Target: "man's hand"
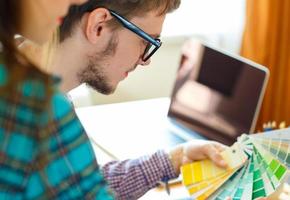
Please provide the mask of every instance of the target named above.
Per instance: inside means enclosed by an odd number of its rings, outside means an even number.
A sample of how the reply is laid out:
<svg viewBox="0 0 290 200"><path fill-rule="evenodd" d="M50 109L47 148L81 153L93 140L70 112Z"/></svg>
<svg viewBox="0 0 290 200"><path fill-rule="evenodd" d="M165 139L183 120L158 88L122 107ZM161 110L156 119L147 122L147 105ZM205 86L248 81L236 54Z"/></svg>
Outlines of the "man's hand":
<svg viewBox="0 0 290 200"><path fill-rule="evenodd" d="M169 150L169 155L174 168L177 175L180 174L180 167L185 164L195 161L199 160L208 159L212 160L216 165L223 168L227 167L227 165L220 154L223 150L224 151L227 147L217 142L200 140L192 140L192 141L185 143L174 148L170 151Z"/></svg>

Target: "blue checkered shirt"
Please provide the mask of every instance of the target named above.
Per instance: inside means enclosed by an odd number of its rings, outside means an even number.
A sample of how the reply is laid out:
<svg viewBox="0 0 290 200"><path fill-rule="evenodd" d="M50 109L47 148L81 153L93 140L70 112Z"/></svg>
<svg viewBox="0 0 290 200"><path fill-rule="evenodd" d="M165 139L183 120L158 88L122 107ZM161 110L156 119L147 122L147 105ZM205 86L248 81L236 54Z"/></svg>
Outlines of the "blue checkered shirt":
<svg viewBox="0 0 290 200"><path fill-rule="evenodd" d="M25 199L99 199L109 200L113 198L96 162L93 150L86 134L76 115L72 106L62 93L58 92L57 87L59 81L55 81L56 85L52 86L50 99L46 97L46 88L44 82L39 78L28 73L26 78L15 87L8 90L4 90L9 80L9 72L3 64L0 64L0 199L20 200Z"/></svg>

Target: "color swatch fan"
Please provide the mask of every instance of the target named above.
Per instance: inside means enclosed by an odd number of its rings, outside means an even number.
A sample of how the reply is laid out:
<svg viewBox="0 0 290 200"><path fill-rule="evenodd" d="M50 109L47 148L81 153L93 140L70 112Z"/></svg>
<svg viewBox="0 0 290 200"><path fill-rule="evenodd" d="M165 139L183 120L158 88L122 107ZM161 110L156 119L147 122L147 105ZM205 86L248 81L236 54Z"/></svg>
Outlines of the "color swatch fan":
<svg viewBox="0 0 290 200"><path fill-rule="evenodd" d="M193 163L182 166L181 171L183 179L183 183L186 187L191 197L196 200L211 199L223 200L230 196L234 200L250 200L268 196L274 192L287 178L289 176L290 162L290 128L286 129L278 130L252 135L242 135L235 144L222 153L222 157L228 162L228 169L222 169L216 166L209 160L198 161Z"/></svg>

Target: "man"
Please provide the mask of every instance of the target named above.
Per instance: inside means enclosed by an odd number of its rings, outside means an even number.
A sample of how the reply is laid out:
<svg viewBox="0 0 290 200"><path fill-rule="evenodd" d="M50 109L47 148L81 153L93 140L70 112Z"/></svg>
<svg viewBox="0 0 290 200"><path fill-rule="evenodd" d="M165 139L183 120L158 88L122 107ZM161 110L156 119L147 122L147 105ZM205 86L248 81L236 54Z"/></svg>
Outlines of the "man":
<svg viewBox="0 0 290 200"><path fill-rule="evenodd" d="M104 94L109 94L114 92L119 82L127 77L138 65L145 66L150 63L150 58L161 45L159 38L166 14L178 8L181 0L157 0L153 1L137 0L129 0L125 1L117 0L113 1L107 0L89 0L85 5L72 7L68 15L64 20L60 30L60 39L61 43L56 48L51 70L62 77L63 81L61 88L63 92L67 92L82 83L86 83L93 88ZM217 142L193 141L173 148L170 152L159 151L154 154L149 156L145 156L135 160L128 160L121 162L114 161L103 166L103 172L106 180L118 199L136 199L152 188L156 186L158 182L175 178L179 175L180 166L185 163L202 159L209 158L222 167L226 167L226 163L222 159L219 153L226 148Z"/></svg>

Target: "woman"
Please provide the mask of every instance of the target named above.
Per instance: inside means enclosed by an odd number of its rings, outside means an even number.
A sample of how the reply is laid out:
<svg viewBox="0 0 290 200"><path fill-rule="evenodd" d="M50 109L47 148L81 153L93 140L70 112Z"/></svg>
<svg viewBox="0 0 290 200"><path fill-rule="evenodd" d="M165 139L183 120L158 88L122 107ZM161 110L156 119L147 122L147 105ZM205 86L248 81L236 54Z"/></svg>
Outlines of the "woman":
<svg viewBox="0 0 290 200"><path fill-rule="evenodd" d="M40 45L48 41L54 31L61 22L61 18L66 14L70 5L84 3L84 0L0 0L0 108L0 199L112 199L111 194L107 191L107 187L100 173L87 137L70 104L58 90L58 79L42 71L36 60L30 59L16 49L15 35L18 34Z"/></svg>

